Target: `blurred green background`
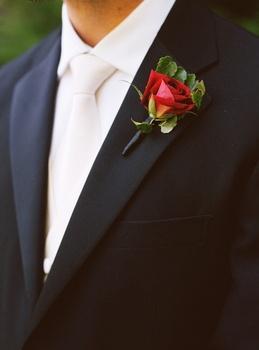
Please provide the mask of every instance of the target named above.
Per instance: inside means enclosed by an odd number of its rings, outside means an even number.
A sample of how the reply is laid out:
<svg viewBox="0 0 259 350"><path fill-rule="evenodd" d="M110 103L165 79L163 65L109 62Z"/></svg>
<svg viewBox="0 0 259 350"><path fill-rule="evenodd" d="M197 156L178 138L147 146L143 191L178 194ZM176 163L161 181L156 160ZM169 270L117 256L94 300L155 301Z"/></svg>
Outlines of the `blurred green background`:
<svg viewBox="0 0 259 350"><path fill-rule="evenodd" d="M22 0L0 0L0 65L19 55L20 54L37 42L49 32L58 26L60 22L60 9L62 2L61 0L46 0L42 1Z"/></svg>
<svg viewBox="0 0 259 350"><path fill-rule="evenodd" d="M62 0L4 0L0 0L0 66L18 55L37 42L49 32L60 24L60 11ZM244 27L248 30L259 36L259 0L200 0L211 6L215 10L224 16Z"/></svg>

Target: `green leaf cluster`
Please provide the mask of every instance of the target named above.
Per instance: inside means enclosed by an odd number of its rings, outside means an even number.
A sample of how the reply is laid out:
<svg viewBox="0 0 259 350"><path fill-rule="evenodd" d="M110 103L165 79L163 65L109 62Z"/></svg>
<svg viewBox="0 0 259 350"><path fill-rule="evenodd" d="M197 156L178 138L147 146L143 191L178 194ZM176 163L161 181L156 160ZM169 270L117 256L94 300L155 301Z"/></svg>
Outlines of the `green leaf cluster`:
<svg viewBox="0 0 259 350"><path fill-rule="evenodd" d="M173 77L177 72L178 67L177 66L176 62L173 60L171 56L164 56L166 57L161 57L157 65L156 70L158 72L162 74L168 75L169 77Z"/></svg>
<svg viewBox="0 0 259 350"><path fill-rule="evenodd" d="M177 64L171 56L166 56L161 58L160 59L156 67L156 71L162 74L164 74L179 81L180 81L188 86L192 91L197 87L200 82L196 79L196 75L194 74L188 74L186 70L182 67L177 65Z"/></svg>
<svg viewBox="0 0 259 350"><path fill-rule="evenodd" d="M197 81L194 86L192 90L192 99L198 110L201 108L203 98L206 92L206 88L205 85L203 81Z"/></svg>
<svg viewBox="0 0 259 350"><path fill-rule="evenodd" d="M144 134L148 134L152 132L153 128L152 122L150 121L149 123L148 121L142 122L138 122L132 119L133 124L136 126L137 130Z"/></svg>
<svg viewBox="0 0 259 350"><path fill-rule="evenodd" d="M172 78L174 78L184 83L185 83L188 77L188 75L186 71L183 67L177 65L177 64L171 56L166 56L161 58L160 59L156 67L156 71L162 74L164 74Z"/></svg>
<svg viewBox="0 0 259 350"><path fill-rule="evenodd" d="M163 122L159 124L162 133L167 134L169 133L177 126L178 118L179 117L175 116L171 118L166 120Z"/></svg>

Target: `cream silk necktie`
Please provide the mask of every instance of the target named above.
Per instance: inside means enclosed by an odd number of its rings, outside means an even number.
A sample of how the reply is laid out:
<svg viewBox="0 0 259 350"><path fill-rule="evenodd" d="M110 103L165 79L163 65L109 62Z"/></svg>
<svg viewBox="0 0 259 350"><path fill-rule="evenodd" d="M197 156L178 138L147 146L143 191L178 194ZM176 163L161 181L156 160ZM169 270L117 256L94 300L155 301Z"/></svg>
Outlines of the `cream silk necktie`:
<svg viewBox="0 0 259 350"><path fill-rule="evenodd" d="M71 114L64 137L56 152L49 161L48 209L47 236L45 250L44 271L48 273L58 250L68 223L76 204L82 190L83 185L87 178L101 145L102 140L101 125L96 100L96 93L103 83L107 79L115 72L115 68L93 55L89 54L82 54L77 56L71 61L70 66L73 78L73 102Z"/></svg>

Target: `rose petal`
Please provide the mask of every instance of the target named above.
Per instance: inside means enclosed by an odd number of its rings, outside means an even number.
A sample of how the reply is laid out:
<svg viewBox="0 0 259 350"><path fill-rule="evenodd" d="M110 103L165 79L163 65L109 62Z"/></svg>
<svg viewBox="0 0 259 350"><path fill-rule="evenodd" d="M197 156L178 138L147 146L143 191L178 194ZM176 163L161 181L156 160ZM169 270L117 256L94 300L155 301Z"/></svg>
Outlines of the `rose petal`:
<svg viewBox="0 0 259 350"><path fill-rule="evenodd" d="M165 115L170 113L172 109L172 107L160 104L159 105L158 107L157 105L157 111L156 116L157 118L161 118Z"/></svg>
<svg viewBox="0 0 259 350"><path fill-rule="evenodd" d="M183 102L188 103L188 102L192 103L192 101L190 97L188 96L180 95L176 94L175 96L174 94L175 101L178 102Z"/></svg>
<svg viewBox="0 0 259 350"><path fill-rule="evenodd" d="M173 95L170 89L167 84L163 81L162 81L158 91L156 95L157 97L162 98L168 101L166 104L168 105L172 105L173 104L175 100Z"/></svg>
<svg viewBox="0 0 259 350"><path fill-rule="evenodd" d="M179 115L189 111L195 108L194 104L191 97L191 89L185 84L178 80L152 70L150 74L148 82L143 95L142 102L148 108L149 101L152 95L154 99L156 104L156 114L157 118L161 118L166 114L172 114Z"/></svg>
<svg viewBox="0 0 259 350"><path fill-rule="evenodd" d="M189 104L175 103L173 107L173 109L172 113L176 115L180 115L185 113L194 109L195 105L193 104Z"/></svg>
<svg viewBox="0 0 259 350"><path fill-rule="evenodd" d="M169 83L170 79L171 78L163 74L157 72L153 70L151 70L151 71L148 82L143 95L142 102L145 105L149 104L148 103L149 98L151 94L151 93L155 94L157 93L156 89L159 89L159 87L162 81L165 81L165 83Z"/></svg>
<svg viewBox="0 0 259 350"><path fill-rule="evenodd" d="M157 107L158 106L160 105L158 104L164 105L170 107L174 106L175 101L173 96L173 100L170 96L170 98L162 98L156 95L156 97L154 94L153 98L155 99Z"/></svg>
<svg viewBox="0 0 259 350"><path fill-rule="evenodd" d="M191 89L186 85L182 82L173 78L171 78L170 83L170 85L174 87L180 91L181 89L183 93L184 91L186 95L190 95L191 93Z"/></svg>

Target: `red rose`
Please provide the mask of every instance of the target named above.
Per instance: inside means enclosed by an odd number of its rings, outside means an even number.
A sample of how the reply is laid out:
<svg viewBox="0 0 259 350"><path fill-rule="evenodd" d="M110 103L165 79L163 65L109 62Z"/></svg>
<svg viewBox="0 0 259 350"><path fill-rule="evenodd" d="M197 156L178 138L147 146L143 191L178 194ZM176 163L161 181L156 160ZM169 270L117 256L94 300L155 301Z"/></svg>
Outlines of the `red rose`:
<svg viewBox="0 0 259 350"><path fill-rule="evenodd" d="M192 99L191 94L191 89L186 85L178 80L152 70L149 79L148 83L146 87L143 95L142 102L148 109L150 105L150 100L153 100L155 103L155 118L162 118L166 115L181 115L185 113L194 109L195 105Z"/></svg>

